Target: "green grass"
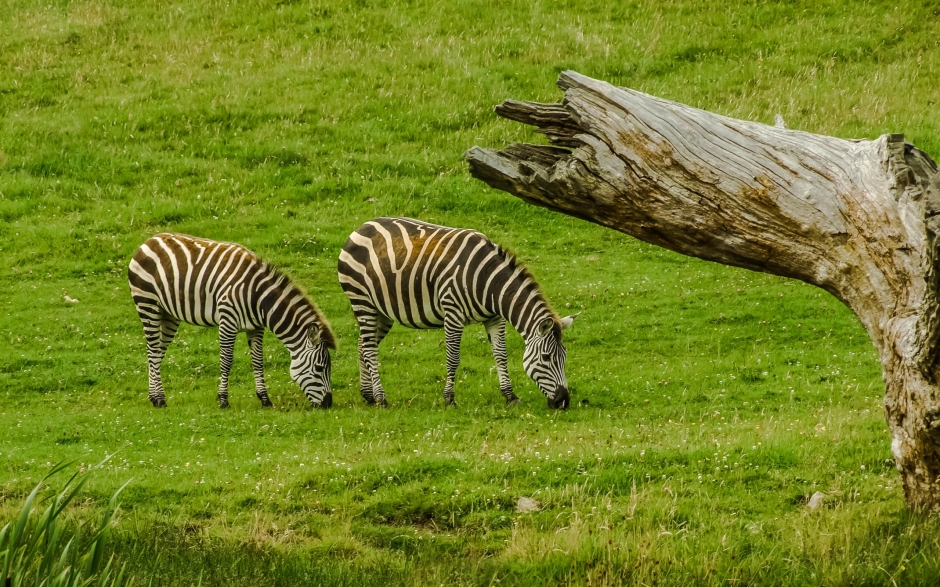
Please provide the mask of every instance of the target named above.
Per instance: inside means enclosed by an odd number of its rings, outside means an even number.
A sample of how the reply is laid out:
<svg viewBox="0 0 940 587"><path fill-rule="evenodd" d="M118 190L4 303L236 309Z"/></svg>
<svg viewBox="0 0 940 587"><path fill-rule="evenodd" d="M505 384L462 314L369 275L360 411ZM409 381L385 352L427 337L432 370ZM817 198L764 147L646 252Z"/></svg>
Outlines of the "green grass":
<svg viewBox="0 0 940 587"><path fill-rule="evenodd" d="M52 462L75 458L87 466L118 450L70 516L92 516L128 478L113 538L116 558L143 585L210 585L486 585L499 584L774 585L934 585L940 575L940 521L906 513L881 408L883 385L875 351L857 320L831 296L808 285L683 258L602 228L535 208L469 178L461 154L469 147L542 140L520 125L497 119L491 107L505 98L556 101L556 74L566 68L727 115L770 123L779 111L790 127L850 138L898 132L936 157L940 154L935 82L940 72L940 19L929 3L600 2L591 0L506 2L263 1L259 2L45 2L11 0L0 13L0 425L0 514L9 519ZM554 413L521 368L521 339L509 335L510 372L523 406L505 408L482 328L467 329L457 387L458 409L443 409L443 333L394 328L380 350L390 410L367 409L357 394L356 325L335 277L336 256L347 235L363 221L379 215L404 215L483 231L527 261L555 308L583 311L566 340L573 409ZM268 335L267 374L276 410L262 410L254 396L245 340L237 341L230 411L216 409L218 349L215 331L183 326L163 368L170 408L154 411L146 398L145 348L124 276L131 252L146 238L164 229L241 242L294 274L330 318L341 344L333 357L335 409L312 412L289 377L286 351ZM804 503L815 490L829 494L823 509L810 513ZM514 513L520 496L540 501L537 513Z"/></svg>
<svg viewBox="0 0 940 587"><path fill-rule="evenodd" d="M56 464L26 498L16 517L0 529L0 576L7 587L23 587L30 585L53 587L85 587L92 584L101 587L130 587L134 581L125 577L126 564L113 570L113 555L105 561L105 552L112 530L112 524L117 505L117 498L123 488L119 488L109 502L96 528L76 527L63 515L92 473L75 473L65 483L58 495L42 495L42 490L47 488L46 481L72 463ZM37 513L44 502L48 503L42 513ZM82 537L82 530L86 531L87 537Z"/></svg>

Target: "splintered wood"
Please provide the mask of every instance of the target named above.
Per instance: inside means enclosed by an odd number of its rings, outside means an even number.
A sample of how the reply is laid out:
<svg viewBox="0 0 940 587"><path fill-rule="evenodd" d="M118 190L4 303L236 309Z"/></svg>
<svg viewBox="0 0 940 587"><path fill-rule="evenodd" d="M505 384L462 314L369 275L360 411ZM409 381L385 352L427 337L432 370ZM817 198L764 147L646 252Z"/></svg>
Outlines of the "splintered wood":
<svg viewBox="0 0 940 587"><path fill-rule="evenodd" d="M774 126L728 118L567 71L558 78L565 97L560 105L508 100L495 109L501 116L536 127L555 146L518 144L499 150L474 147L465 153L473 176L528 202L588 220L686 255L801 280L821 287L843 301L859 318L879 351L886 387L885 414L892 433L892 451L904 484L908 505L915 510L940 510L940 399L938 393L937 235L940 231L940 179L935 162L895 133L872 140L848 140L787 129L782 122Z"/></svg>

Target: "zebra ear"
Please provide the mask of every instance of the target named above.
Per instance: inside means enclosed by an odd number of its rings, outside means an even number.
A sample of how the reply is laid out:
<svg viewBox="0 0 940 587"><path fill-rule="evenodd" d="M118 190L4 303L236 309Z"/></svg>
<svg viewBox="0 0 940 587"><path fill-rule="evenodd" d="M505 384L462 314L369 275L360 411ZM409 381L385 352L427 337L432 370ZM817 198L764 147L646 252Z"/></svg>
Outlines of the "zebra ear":
<svg viewBox="0 0 940 587"><path fill-rule="evenodd" d="M574 319L578 317L580 312L573 315L570 315L560 319L561 327L563 331L569 328L573 323Z"/></svg>
<svg viewBox="0 0 940 587"><path fill-rule="evenodd" d="M555 324L554 320L551 318L545 318L539 323L538 328L538 332L540 337L544 337L548 335L552 330Z"/></svg>
<svg viewBox="0 0 940 587"><path fill-rule="evenodd" d="M308 340L310 341L311 345L315 347L319 345L321 341L321 327L317 324L313 324L309 327L308 334Z"/></svg>

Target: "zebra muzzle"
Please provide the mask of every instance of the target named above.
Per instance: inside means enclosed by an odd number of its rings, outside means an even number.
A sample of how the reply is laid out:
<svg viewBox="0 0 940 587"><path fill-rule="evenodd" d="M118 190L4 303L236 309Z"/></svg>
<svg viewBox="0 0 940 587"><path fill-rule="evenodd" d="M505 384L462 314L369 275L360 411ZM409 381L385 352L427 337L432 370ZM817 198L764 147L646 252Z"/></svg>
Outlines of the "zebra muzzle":
<svg viewBox="0 0 940 587"><path fill-rule="evenodd" d="M568 409L570 402L570 396L567 388L561 388L556 391L554 399L548 399L548 406L553 409Z"/></svg>
<svg viewBox="0 0 940 587"><path fill-rule="evenodd" d="M333 398L332 393L326 393L323 398L319 404L315 406L322 409L326 409L331 407L333 403Z"/></svg>

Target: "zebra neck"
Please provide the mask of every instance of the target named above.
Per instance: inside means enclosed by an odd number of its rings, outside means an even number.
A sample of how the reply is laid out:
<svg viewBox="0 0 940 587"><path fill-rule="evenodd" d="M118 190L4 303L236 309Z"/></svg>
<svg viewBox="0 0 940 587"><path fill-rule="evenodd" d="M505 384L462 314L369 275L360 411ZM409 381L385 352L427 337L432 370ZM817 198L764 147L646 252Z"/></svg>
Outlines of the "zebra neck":
<svg viewBox="0 0 940 587"><path fill-rule="evenodd" d="M259 313L262 317L264 324L285 346L292 357L304 347L311 326L317 322L316 313L312 305L300 291L290 283L286 282L268 290L259 297Z"/></svg>
<svg viewBox="0 0 940 587"><path fill-rule="evenodd" d="M505 319L520 333L526 342L536 334L540 322L547 318L553 318L554 314L548 305L537 285L529 279L520 286L510 293L504 294L499 304L499 313Z"/></svg>

